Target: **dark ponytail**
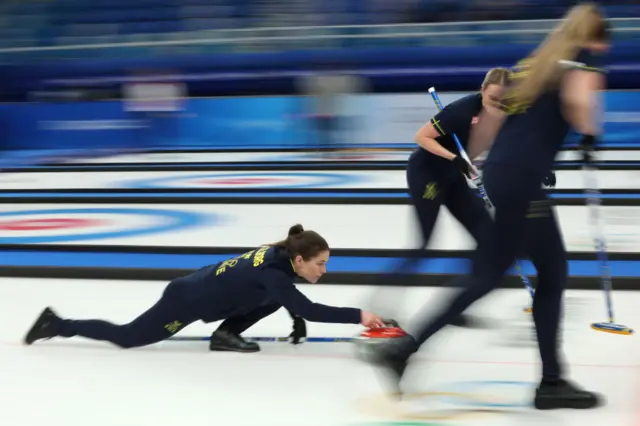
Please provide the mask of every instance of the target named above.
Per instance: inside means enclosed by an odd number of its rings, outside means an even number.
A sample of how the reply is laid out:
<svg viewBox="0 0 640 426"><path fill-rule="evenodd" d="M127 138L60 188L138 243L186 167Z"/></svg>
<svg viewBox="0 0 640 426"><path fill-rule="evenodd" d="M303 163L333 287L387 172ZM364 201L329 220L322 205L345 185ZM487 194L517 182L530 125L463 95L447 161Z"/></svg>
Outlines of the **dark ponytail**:
<svg viewBox="0 0 640 426"><path fill-rule="evenodd" d="M296 224L291 227L288 232L288 237L290 237L294 235L300 234L304 232L304 229L302 225L300 224Z"/></svg>
<svg viewBox="0 0 640 426"><path fill-rule="evenodd" d="M297 224L292 226L289 230L287 238L272 245L286 249L292 259L298 255L300 255L304 260L308 260L316 256L322 252L330 249L325 239L316 232L305 230L301 224Z"/></svg>

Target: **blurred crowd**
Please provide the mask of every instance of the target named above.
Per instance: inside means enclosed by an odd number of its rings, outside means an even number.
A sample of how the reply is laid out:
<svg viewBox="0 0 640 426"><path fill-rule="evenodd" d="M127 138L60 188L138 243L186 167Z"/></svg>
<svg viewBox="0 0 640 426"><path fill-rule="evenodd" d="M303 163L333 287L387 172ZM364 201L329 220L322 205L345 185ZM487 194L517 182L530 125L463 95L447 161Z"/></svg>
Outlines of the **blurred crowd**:
<svg viewBox="0 0 640 426"><path fill-rule="evenodd" d="M0 40L4 47L56 44L64 44L65 41L84 37L112 37L136 35L153 39L153 34L203 30L295 26L359 25L494 20L546 19L559 18L574 1L564 0L1 0L0 5ZM640 16L640 0L600 1L610 16L624 17Z"/></svg>

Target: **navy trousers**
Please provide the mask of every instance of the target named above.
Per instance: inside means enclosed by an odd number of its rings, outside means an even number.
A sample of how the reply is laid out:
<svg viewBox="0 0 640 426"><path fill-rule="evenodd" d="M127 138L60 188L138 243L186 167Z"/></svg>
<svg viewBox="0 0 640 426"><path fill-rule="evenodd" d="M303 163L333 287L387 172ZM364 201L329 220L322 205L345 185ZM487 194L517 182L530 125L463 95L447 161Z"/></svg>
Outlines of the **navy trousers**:
<svg viewBox="0 0 640 426"><path fill-rule="evenodd" d="M543 377L553 379L560 377L562 373L558 356L558 336L561 313L562 298L568 275L567 257L561 233L549 199L536 178L505 167L491 167L484 170L484 183L489 197L496 208L494 220L485 223L479 234L477 247L472 261L472 273L463 279L462 290L434 319L423 325L415 336L418 346L457 317L476 301L497 287L518 254L524 252L528 254L538 273L535 297L533 303L533 314L543 367Z"/></svg>
<svg viewBox="0 0 640 426"><path fill-rule="evenodd" d="M432 233L442 206L444 205L462 226L477 240L480 231L485 223L492 220L482 201L468 185L462 174L455 170L434 166L423 160L422 156L414 154L409 159L406 173L408 188L420 228L421 244L418 256L404 259L395 269L395 273L411 273L428 247Z"/></svg>
<svg viewBox="0 0 640 426"><path fill-rule="evenodd" d="M88 320L63 320L57 335L64 337L72 337L77 336L95 340L110 342L121 348L131 348L145 346L165 340L199 319L193 312L192 304L185 298L179 283L174 281L166 287L160 299L149 309L127 324L119 325L107 321L94 319ZM257 308L246 314L228 318L221 324L220 328L239 334L243 332L260 320L278 310L281 306L277 304L269 304Z"/></svg>

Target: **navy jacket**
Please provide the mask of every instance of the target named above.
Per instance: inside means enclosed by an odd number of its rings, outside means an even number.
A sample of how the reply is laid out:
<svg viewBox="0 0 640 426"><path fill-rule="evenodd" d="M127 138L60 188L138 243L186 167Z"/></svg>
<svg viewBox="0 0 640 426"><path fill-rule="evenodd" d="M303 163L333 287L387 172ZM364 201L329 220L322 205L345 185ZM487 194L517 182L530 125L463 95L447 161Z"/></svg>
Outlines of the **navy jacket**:
<svg viewBox="0 0 640 426"><path fill-rule="evenodd" d="M441 145L454 154L459 154L459 150L453 138L453 133L457 136L462 146L466 150L470 133L474 122L482 110L482 97L481 93L473 93L456 100L447 105L429 120L439 135L435 140ZM431 172L439 176L459 176L459 169L450 161L429 152L420 146L415 154L419 156L421 162L427 166Z"/></svg>
<svg viewBox="0 0 640 426"><path fill-rule="evenodd" d="M294 281L297 276L289 255L284 248L268 246L263 246L234 258L229 259L214 265L207 266L174 281L181 288L186 306L204 322L212 322L245 314L261 306L276 304L284 307L295 315L314 322L359 324L361 320L361 310L354 308L329 306L312 302L294 286Z"/></svg>

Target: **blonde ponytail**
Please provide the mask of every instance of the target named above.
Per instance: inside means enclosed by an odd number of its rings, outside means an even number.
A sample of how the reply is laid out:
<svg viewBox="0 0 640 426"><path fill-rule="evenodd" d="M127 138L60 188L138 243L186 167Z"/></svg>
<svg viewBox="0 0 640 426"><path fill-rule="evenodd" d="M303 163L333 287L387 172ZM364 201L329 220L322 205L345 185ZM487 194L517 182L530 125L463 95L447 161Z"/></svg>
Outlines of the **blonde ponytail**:
<svg viewBox="0 0 640 426"><path fill-rule="evenodd" d="M563 21L546 39L538 48L516 66L512 74L512 82L509 89L503 99L503 103L508 111L512 113L522 112L523 109L530 105L545 91L558 85L564 69L558 64L562 61L574 60L581 49L593 42L602 41L605 23L603 15L595 4L590 4L577 5L570 10Z"/></svg>

